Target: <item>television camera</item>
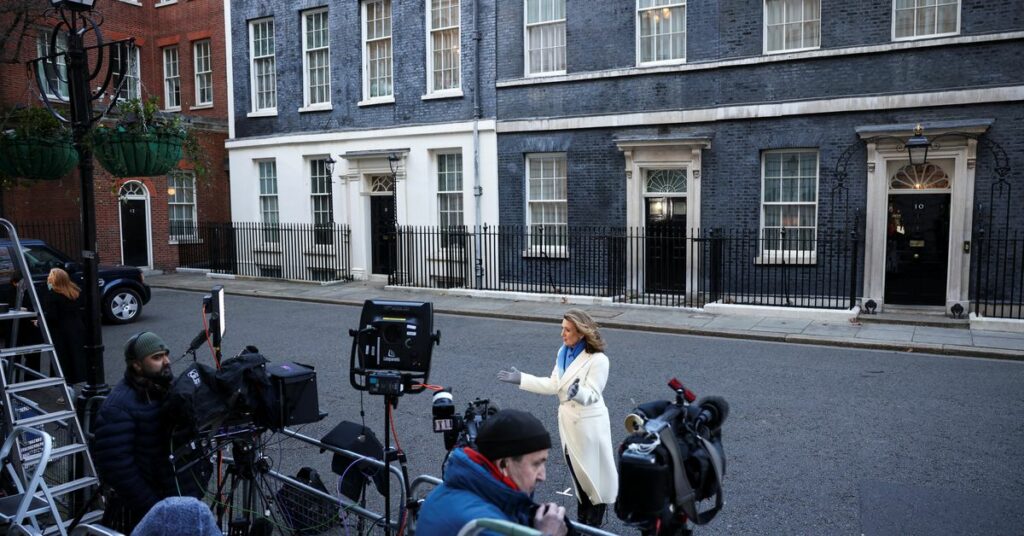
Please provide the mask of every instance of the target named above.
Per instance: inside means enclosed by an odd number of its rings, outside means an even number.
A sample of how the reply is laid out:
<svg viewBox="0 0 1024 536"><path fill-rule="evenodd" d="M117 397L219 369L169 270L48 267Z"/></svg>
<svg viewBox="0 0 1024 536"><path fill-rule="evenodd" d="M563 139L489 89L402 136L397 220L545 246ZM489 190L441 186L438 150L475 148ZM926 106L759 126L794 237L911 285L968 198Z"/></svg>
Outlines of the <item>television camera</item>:
<svg viewBox="0 0 1024 536"><path fill-rule="evenodd" d="M721 435L721 427L729 412L729 405L722 397L708 397L695 402L697 396L674 377L667 385L676 393L674 401L655 401L639 405L626 419L625 426L629 435L618 449L619 463L619 492L615 507L616 515L628 525L640 528L643 535L690 535L690 523L702 525L712 520L723 506L722 479L725 474L726 464ZM703 508L703 503L713 501L711 508Z"/></svg>
<svg viewBox="0 0 1024 536"><path fill-rule="evenodd" d="M468 404L464 414L457 415L451 390L441 390L434 395L432 405L433 429L435 433L442 433L446 451L450 451L454 448L468 446L475 449L475 442L480 425L488 418L498 412L499 408L488 400L478 398Z"/></svg>

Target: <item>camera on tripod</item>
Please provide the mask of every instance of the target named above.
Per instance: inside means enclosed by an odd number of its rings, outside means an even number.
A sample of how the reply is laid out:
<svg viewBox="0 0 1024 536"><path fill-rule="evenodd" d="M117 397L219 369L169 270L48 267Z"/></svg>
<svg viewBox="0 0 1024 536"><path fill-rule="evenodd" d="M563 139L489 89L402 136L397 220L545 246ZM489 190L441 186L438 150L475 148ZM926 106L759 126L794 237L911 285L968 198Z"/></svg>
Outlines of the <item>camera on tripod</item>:
<svg viewBox="0 0 1024 536"><path fill-rule="evenodd" d="M479 428L486 419L498 412L499 408L491 403L489 399L482 399L478 398L469 403L463 415L458 415L455 410L454 400L452 394L449 390L444 390L434 394L432 405L433 427L434 432L443 434L445 448L448 452L454 448L468 446L475 449L475 442Z"/></svg>
<svg viewBox="0 0 1024 536"><path fill-rule="evenodd" d="M619 448L619 492L615 507L616 515L629 525L637 527L645 534L689 534L689 521L700 526L714 518L723 505L722 480L725 474L725 458L721 436L721 426L729 412L729 405L722 397L707 397L695 403L696 396L674 377L668 384L676 393L675 401L655 401L640 405L626 418L625 425L630 434ZM706 509L697 503L714 500L714 506Z"/></svg>

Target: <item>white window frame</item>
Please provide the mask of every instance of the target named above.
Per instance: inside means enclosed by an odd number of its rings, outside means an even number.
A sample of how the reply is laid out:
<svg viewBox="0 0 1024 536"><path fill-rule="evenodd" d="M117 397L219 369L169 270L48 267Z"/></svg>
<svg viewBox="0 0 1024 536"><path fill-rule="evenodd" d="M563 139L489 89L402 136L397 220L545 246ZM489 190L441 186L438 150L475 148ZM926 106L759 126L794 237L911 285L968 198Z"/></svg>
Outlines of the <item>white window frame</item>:
<svg viewBox="0 0 1024 536"><path fill-rule="evenodd" d="M195 105L190 108L195 109L206 107L212 107L214 98L213 89L212 66L212 42L209 38L193 42L193 56ZM208 90L209 100L203 100L202 95L204 87ZM205 53L201 52L201 47L205 47ZM205 57L205 66L203 63Z"/></svg>
<svg viewBox="0 0 1024 536"><path fill-rule="evenodd" d="M127 44L124 44L112 47L111 52L112 56L116 54L119 62L122 49L129 52L128 68L129 72L124 75L128 80L119 97L123 99L141 99L140 53L140 48L137 46L131 46ZM114 84L113 91L117 91L121 78L115 73L112 82Z"/></svg>
<svg viewBox="0 0 1024 536"><path fill-rule="evenodd" d="M524 192L526 229L529 237L533 236L532 229L535 225L551 226L568 228L568 166L567 153L561 152L551 153L528 153L525 158L525 177ZM538 178L561 179L565 185L565 197L560 199L556 198L531 201L530 196L531 178L531 163L537 159L561 161L565 175L561 177L556 176ZM565 221L563 222L534 224L531 203L555 204L560 203L564 207ZM564 246L552 245L534 244L531 239L523 256L567 257L568 251ZM557 183L554 190L557 191Z"/></svg>
<svg viewBox="0 0 1024 536"><path fill-rule="evenodd" d="M306 159L308 174L310 198L310 215L314 233L314 245L318 247L329 247L334 245L333 226L336 221L335 216L333 192L333 179L332 174L328 172L326 162L330 155L313 156ZM317 225L328 225L330 229L328 236L332 238L327 242L318 242ZM328 222L317 222L317 214L328 214ZM317 164L324 166L322 175L315 173ZM322 206L318 207L318 201L322 203L322 198L326 198L326 209Z"/></svg>
<svg viewBox="0 0 1024 536"><path fill-rule="evenodd" d="M461 12L462 4L461 0L425 0L426 12L425 24L426 30L426 97L455 97L464 95L461 88L461 62L462 58L461 35ZM455 58L453 67L456 82L453 88L435 88L435 71L436 65L434 59L435 54L434 39L435 34L441 35L454 31ZM433 27L434 20L433 13L435 2L448 2L456 4L454 10L456 20L455 24L437 28Z"/></svg>
<svg viewBox="0 0 1024 536"><path fill-rule="evenodd" d="M465 175L464 159L461 149L437 151L434 155L434 172L436 191L436 213L438 227L442 229L448 227L465 225L465 201L464 197ZM446 165L446 173L458 181L458 189L442 189L442 184L448 185L448 181L442 181L442 161L450 158L458 163L458 171L449 170ZM451 210L451 204L448 204L448 210L444 209L442 199L458 199L458 211ZM447 248L451 242L449 239L441 240L441 248ZM451 223L450 217L458 213L458 223ZM449 214L449 222L447 227L444 222L443 213Z"/></svg>
<svg viewBox="0 0 1024 536"><path fill-rule="evenodd" d="M362 51L362 67L363 99L357 104L361 106L394 103L394 45L393 41L394 29L393 22L394 6L392 0L362 0L360 4L361 13ZM388 13L387 18L389 29L387 36L374 38L373 43L386 43L389 50L388 71L387 77L391 79L390 93L381 95L371 96L370 64L369 51L371 43L368 39L368 23L367 12L369 4L386 4Z"/></svg>
<svg viewBox="0 0 1024 536"><path fill-rule="evenodd" d="M178 242L198 239L198 221L196 179L194 172L182 170L174 170L168 176L168 218L170 241ZM191 226L187 232L174 233L174 207L185 207L191 210L191 218L180 220ZM185 191L191 191L191 201L178 201ZM180 184L181 179L187 179L187 184ZM169 194L171 187L175 190L174 195Z"/></svg>
<svg viewBox="0 0 1024 536"><path fill-rule="evenodd" d="M568 43L566 31L567 13L565 13L565 0L553 0L563 2L563 17L560 19L554 19L533 23L529 23L529 4L531 0L523 0L524 17L523 21L524 65L525 76L532 77L564 75L567 71L567 56L566 51ZM555 25L560 23L563 29L564 39L564 43L562 49L562 60L563 68L559 70L541 71L535 71L531 70L530 57L531 48L530 37L530 28L546 25Z"/></svg>
<svg viewBox="0 0 1024 536"><path fill-rule="evenodd" d="M181 111L181 105L180 55L178 45L172 45L161 48L163 71L164 101L164 110L171 111Z"/></svg>
<svg viewBox="0 0 1024 536"><path fill-rule="evenodd" d="M69 97L69 92L67 68L66 62L67 58L64 54L57 57L55 69L56 71L56 82L58 93L46 92L48 98L63 101L68 101ZM39 57L49 55L50 51L49 49L54 30L52 29L40 29L36 41L37 52ZM57 38L56 46L59 51L67 52L67 38L65 33L59 32ZM46 76L45 70L40 63L41 72L36 76L40 86L49 89L50 83L43 78Z"/></svg>
<svg viewBox="0 0 1024 536"><path fill-rule="evenodd" d="M787 148L782 149L763 151L761 155L761 173L759 207L759 230L758 237L761 241L759 255L755 260L755 264L815 264L816 260L818 230L820 222L818 206L820 199L821 171L821 155L819 150L815 148ZM766 161L769 154L793 154L815 154L815 202L799 201L765 201ZM788 250L782 249L767 249L765 242L765 209L767 205L776 206L814 206L813 249ZM809 229L804 226L788 227L780 226L777 228L798 229ZM799 181L796 187L799 193ZM782 187L780 183L780 197Z"/></svg>
<svg viewBox="0 0 1024 536"><path fill-rule="evenodd" d="M937 33L903 36L897 36L896 14L897 10L896 5L897 0L893 0L891 13L892 25L891 35L893 41L908 41L958 35L961 33L962 13L962 0L954 0L957 7L956 27L954 32ZM915 6L915 22L917 17L917 12L922 9L931 8L937 9L937 6ZM945 5L952 3L947 0L937 0ZM916 23L914 27L916 33Z"/></svg>
<svg viewBox="0 0 1024 536"><path fill-rule="evenodd" d="M818 3L818 19L809 19L803 18L799 21L788 18L788 13L783 14L783 21L780 25L784 27L788 24L795 24L798 22L805 24L810 22L817 21L818 27L818 44L810 47L805 47L785 48L785 32L783 28L783 48L772 50L769 49L769 45L768 4L770 0L763 1L763 54L777 54L820 49L821 45L821 0L810 0ZM783 7L785 13L786 6L785 0L776 0L783 2ZM806 41L803 32L801 36L802 41ZM803 12L805 6L803 3L801 6Z"/></svg>
<svg viewBox="0 0 1024 536"><path fill-rule="evenodd" d="M301 23L301 34L303 82L303 107L299 111L332 110L331 87L330 40L328 8L320 8L302 12ZM322 52L326 52L326 57L323 65L316 67L324 70L326 100L313 102L311 57ZM308 35L310 18L323 16L323 30L326 34L323 46L309 49Z"/></svg>
<svg viewBox="0 0 1024 536"><path fill-rule="evenodd" d="M264 243L280 243L281 239L280 230L280 206L276 160L272 159L256 160L258 186L257 190L258 194L260 219L263 229L262 238ZM272 183L273 192L264 186ZM273 209L269 211L268 206L273 200ZM272 214L272 218L267 217Z"/></svg>
<svg viewBox="0 0 1024 536"><path fill-rule="evenodd" d="M276 25L273 18L264 18L249 21L249 56L251 111L247 117L272 116L277 114L277 96L276 57ZM259 90L257 86L257 60L269 60L271 67L270 71L273 82L273 90L268 92L273 97L274 106L259 107ZM266 24L270 24L270 35L273 42L273 53L256 58L256 42L255 27Z"/></svg>
<svg viewBox="0 0 1024 536"><path fill-rule="evenodd" d="M687 40L688 38L687 24L688 6L686 0L677 0L667 5L662 5L646 8L640 8L640 0L636 0L635 5L635 35L636 65L645 67L650 66L685 64L688 46ZM666 60L658 60L644 61L642 55L641 28L641 12L664 9L681 8L683 9L683 56L680 58L674 58Z"/></svg>

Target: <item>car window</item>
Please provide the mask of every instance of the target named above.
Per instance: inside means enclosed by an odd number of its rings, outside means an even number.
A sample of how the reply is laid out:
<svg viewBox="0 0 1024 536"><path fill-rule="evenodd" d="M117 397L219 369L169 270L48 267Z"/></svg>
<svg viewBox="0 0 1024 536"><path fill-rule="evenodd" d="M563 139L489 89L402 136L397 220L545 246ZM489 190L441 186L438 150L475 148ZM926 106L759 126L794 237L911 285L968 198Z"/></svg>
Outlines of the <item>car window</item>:
<svg viewBox="0 0 1024 536"><path fill-rule="evenodd" d="M51 268L64 268L64 260L57 256L55 253L48 249L35 246L24 246L22 250L30 271L34 275L44 275L48 274Z"/></svg>

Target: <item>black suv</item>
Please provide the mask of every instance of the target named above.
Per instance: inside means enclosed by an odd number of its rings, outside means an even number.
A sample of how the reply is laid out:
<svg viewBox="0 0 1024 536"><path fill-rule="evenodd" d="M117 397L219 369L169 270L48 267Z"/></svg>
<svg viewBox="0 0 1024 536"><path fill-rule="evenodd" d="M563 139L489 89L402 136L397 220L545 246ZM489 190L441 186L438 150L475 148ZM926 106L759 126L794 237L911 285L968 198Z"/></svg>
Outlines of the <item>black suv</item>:
<svg viewBox="0 0 1024 536"><path fill-rule="evenodd" d="M141 270L135 267L123 266L100 266L98 272L99 285L102 290L101 308L104 318L112 323L121 324L134 322L141 314L144 304L148 303L151 297L150 287L145 283ZM46 282L50 269L55 267L65 269L71 277L80 287L84 286L83 266L41 240L26 239L21 241L23 251L37 291L40 295L46 291ZM11 249L13 244L8 240L0 240L0 285L8 285L14 270L15 258Z"/></svg>

